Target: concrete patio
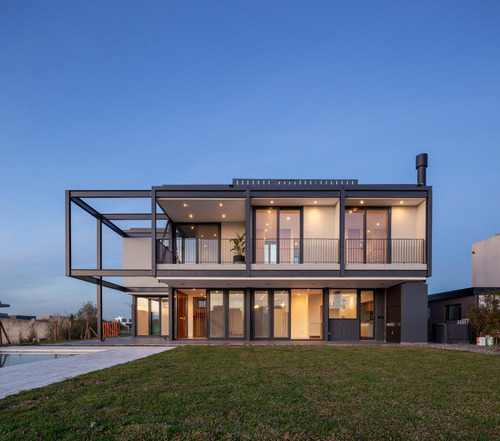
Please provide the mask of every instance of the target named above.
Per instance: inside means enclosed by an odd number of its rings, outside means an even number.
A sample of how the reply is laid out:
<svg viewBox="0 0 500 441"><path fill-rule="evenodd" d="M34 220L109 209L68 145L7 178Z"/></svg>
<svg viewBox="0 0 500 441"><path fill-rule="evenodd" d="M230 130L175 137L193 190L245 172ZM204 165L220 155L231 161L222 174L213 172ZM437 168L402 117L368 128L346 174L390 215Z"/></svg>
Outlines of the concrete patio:
<svg viewBox="0 0 500 441"><path fill-rule="evenodd" d="M153 347L149 346L137 347L110 346L102 347L95 345L91 347L76 346L72 344L67 346L41 346L37 347L15 346L0 348L0 352L5 353L64 353L79 354L75 356L51 360L45 360L5 367L0 369L0 399L23 390L27 390L41 387L70 378L93 371L99 370L145 357L172 349L172 346Z"/></svg>

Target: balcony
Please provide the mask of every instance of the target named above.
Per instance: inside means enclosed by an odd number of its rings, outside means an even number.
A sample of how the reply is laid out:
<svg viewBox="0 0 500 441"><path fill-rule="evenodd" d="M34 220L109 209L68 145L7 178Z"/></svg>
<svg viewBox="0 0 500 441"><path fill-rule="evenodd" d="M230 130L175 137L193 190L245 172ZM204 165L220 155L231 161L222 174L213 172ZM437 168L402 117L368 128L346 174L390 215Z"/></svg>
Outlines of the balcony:
<svg viewBox="0 0 500 441"><path fill-rule="evenodd" d="M253 264L261 265L334 264L339 264L339 239L331 238L260 238L252 240L253 254ZM345 264L385 264L426 264L425 239L345 239ZM232 250L233 244L229 238L215 238L211 239L191 238L176 238L174 248L169 240L157 240L157 247L158 264L233 264L235 254Z"/></svg>

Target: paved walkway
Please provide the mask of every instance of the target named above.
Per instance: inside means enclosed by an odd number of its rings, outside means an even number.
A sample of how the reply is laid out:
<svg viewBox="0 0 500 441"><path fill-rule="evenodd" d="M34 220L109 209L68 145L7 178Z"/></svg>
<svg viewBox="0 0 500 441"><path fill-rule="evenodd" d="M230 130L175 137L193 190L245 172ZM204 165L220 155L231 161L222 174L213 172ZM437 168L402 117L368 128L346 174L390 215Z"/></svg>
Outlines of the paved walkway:
<svg viewBox="0 0 500 441"><path fill-rule="evenodd" d="M175 348L166 346L158 347L144 346L146 347L114 346L101 347L95 346L90 347L74 346L45 346L28 348L21 346L13 346L0 348L0 352L25 352L38 353L42 352L57 353L77 353L77 356L35 362L5 367L0 369L0 400L12 394L25 390L41 387L86 373L131 361Z"/></svg>

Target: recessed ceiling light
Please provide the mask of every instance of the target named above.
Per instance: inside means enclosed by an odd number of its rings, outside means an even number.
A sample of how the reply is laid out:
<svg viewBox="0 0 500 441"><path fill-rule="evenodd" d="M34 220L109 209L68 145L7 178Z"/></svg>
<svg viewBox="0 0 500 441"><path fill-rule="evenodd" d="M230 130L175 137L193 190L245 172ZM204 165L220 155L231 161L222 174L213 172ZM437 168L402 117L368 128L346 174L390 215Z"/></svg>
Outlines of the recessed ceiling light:
<svg viewBox="0 0 500 441"><path fill-rule="evenodd" d="M405 202L401 200L400 203L401 204L403 204Z"/></svg>
<svg viewBox="0 0 500 441"><path fill-rule="evenodd" d="M381 224L379 223L375 224L378 226Z"/></svg>
<svg viewBox="0 0 500 441"><path fill-rule="evenodd" d="M186 207L188 206L187 203L184 203L183 206Z"/></svg>
<svg viewBox="0 0 500 441"><path fill-rule="evenodd" d="M315 199L314 204L317 204L317 201Z"/></svg>
<svg viewBox="0 0 500 441"><path fill-rule="evenodd" d="M194 226L191 226L191 230L195 229L194 228Z"/></svg>
<svg viewBox="0 0 500 441"><path fill-rule="evenodd" d="M217 234L214 234L214 237L217 237Z"/></svg>
<svg viewBox="0 0 500 441"><path fill-rule="evenodd" d="M361 199L360 204L364 204L364 201L362 200Z"/></svg>
<svg viewBox="0 0 500 441"><path fill-rule="evenodd" d="M268 214L272 213L271 212L271 210L268 210Z"/></svg>
<svg viewBox="0 0 500 441"><path fill-rule="evenodd" d="M193 214L189 214L189 217L192 218L193 218Z"/></svg>
<svg viewBox="0 0 500 441"><path fill-rule="evenodd" d="M287 216L287 220L290 220L290 218L291 217Z"/></svg>
<svg viewBox="0 0 500 441"><path fill-rule="evenodd" d="M225 218L226 216L226 214L222 214L222 217Z"/></svg>
<svg viewBox="0 0 500 441"><path fill-rule="evenodd" d="M350 211L348 212L352 214L353 211L352 210L348 210Z"/></svg>
<svg viewBox="0 0 500 441"><path fill-rule="evenodd" d="M274 204L274 201L272 200L269 202L272 204Z"/></svg>
<svg viewBox="0 0 500 441"><path fill-rule="evenodd" d="M221 203L219 203L219 206L222 207L224 205Z"/></svg>

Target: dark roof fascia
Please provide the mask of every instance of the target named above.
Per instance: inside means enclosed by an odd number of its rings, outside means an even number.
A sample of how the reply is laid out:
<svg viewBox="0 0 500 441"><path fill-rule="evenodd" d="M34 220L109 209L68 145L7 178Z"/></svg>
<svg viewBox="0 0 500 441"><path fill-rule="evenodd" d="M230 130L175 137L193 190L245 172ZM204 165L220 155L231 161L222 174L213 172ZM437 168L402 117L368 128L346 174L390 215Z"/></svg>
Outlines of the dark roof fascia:
<svg viewBox="0 0 500 441"><path fill-rule="evenodd" d="M490 287L472 287L456 290L432 294L428 296L428 302L457 298L471 296L476 296L482 294L486 291L490 291L500 289L500 288Z"/></svg>

